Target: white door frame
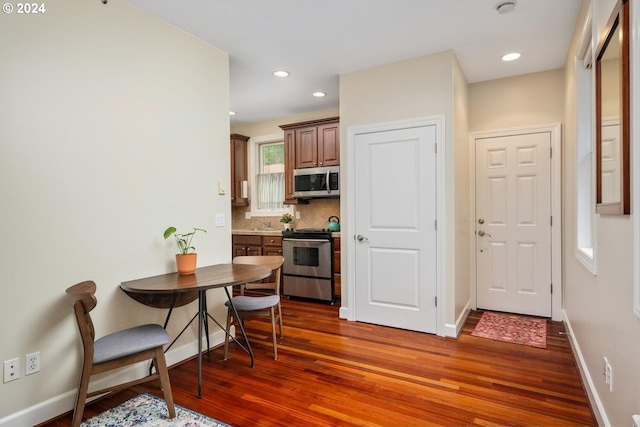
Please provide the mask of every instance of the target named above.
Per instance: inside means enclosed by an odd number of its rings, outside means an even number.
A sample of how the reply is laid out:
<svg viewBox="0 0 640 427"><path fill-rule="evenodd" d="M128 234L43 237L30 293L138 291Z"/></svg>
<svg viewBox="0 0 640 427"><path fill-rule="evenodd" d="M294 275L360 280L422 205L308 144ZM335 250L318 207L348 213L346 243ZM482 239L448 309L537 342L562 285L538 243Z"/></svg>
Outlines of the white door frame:
<svg viewBox="0 0 640 427"><path fill-rule="evenodd" d="M470 243L470 271L471 305L475 310L477 306L476 294L477 290L476 265L477 249L475 244L476 192L476 139L488 138L544 132L550 132L552 153L551 162L551 213L553 220L551 231L551 258L552 262L551 277L553 288L551 305L552 320L557 321L563 320L562 311L562 251L561 180L561 123L545 124L470 133L469 139L470 195L469 239Z"/></svg>
<svg viewBox="0 0 640 427"><path fill-rule="evenodd" d="M436 163L436 211L437 225L436 236L437 240L436 285L437 306L436 325L436 334L444 337L445 313L444 307L446 307L444 287L445 255L444 237L446 228L445 199L445 115L440 115L410 119L348 127L347 132L347 168L346 172L347 194L347 219L355 218L355 139L357 135L432 125L436 127L436 144L437 148ZM347 251L347 304L342 303L340 310L340 317L350 320L356 320L355 305L356 292L355 279L355 225L348 220L341 224L342 244L346 244Z"/></svg>

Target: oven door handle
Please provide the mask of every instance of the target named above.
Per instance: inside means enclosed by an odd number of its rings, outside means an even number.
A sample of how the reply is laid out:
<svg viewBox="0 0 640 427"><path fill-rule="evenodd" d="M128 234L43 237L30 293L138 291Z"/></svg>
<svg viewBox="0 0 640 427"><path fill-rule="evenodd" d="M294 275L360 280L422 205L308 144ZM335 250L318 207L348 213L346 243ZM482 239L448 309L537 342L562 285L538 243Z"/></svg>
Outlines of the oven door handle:
<svg viewBox="0 0 640 427"><path fill-rule="evenodd" d="M328 243L331 241L327 239L299 239L297 238L293 239L289 239L285 238L284 241L297 242L317 243L319 244Z"/></svg>

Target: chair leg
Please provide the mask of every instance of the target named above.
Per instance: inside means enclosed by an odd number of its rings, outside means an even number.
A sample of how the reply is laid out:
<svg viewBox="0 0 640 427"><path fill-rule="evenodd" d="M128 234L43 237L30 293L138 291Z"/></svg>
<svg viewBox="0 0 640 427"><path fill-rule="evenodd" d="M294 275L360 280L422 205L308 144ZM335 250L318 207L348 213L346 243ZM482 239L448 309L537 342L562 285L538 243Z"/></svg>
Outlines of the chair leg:
<svg viewBox="0 0 640 427"><path fill-rule="evenodd" d="M90 375L91 377L90 368L85 365L82 370L81 377L75 404L72 423L72 427L79 427L82 421L83 415L88 390Z"/></svg>
<svg viewBox="0 0 640 427"><path fill-rule="evenodd" d="M270 309L271 318L272 330L273 347L274 353L274 359L277 360L277 338L276 333L275 316L274 309L273 305Z"/></svg>
<svg viewBox="0 0 640 427"><path fill-rule="evenodd" d="M226 331L225 335L223 359L224 360L226 361L228 356L228 350L229 338L228 333L230 329L231 323L231 308L228 308L227 313Z"/></svg>
<svg viewBox="0 0 640 427"><path fill-rule="evenodd" d="M280 338L284 338L283 329L283 324L281 308L280 302L279 301L277 305L278 309L278 318L280 333Z"/></svg>
<svg viewBox="0 0 640 427"><path fill-rule="evenodd" d="M154 361L158 374L159 372L161 386L164 396L168 411L168 418L170 419L175 418L176 415L175 408L167 365L163 349L163 347L158 347L156 350L156 354Z"/></svg>

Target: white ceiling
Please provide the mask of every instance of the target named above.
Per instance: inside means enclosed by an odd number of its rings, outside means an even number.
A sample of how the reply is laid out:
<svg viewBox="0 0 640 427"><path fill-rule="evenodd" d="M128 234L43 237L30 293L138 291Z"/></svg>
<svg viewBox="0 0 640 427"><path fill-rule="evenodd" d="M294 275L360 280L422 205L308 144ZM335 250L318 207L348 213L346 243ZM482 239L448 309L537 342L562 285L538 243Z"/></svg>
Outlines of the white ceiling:
<svg viewBox="0 0 640 427"><path fill-rule="evenodd" d="M130 0L126 1L230 54L230 109L238 114L230 118L233 126L334 107L339 105L339 75L384 64L447 50L454 51L470 83L559 68L564 65L569 44L581 0L518 0L514 12L499 15L495 6L505 0ZM500 60L501 54L517 50L523 54L517 62L505 63ZM279 68L291 72L288 78L276 78L271 73ZM310 94L316 91L327 92L326 98L316 98Z"/></svg>

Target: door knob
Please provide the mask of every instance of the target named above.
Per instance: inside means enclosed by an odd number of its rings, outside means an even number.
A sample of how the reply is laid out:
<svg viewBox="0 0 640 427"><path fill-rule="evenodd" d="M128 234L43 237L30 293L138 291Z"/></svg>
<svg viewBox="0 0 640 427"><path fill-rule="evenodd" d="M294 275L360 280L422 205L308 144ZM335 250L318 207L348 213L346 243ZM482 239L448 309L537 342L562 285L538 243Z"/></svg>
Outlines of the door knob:
<svg viewBox="0 0 640 427"><path fill-rule="evenodd" d="M355 238L359 241L368 240L368 238L367 238L361 234L360 234Z"/></svg>
<svg viewBox="0 0 640 427"><path fill-rule="evenodd" d="M486 236L491 237L491 235L487 233L486 234L483 230L479 230L478 233L478 235L482 237L486 235Z"/></svg>
<svg viewBox="0 0 640 427"><path fill-rule="evenodd" d="M479 218L478 221L479 224L484 224L484 222L485 222L483 218Z"/></svg>

